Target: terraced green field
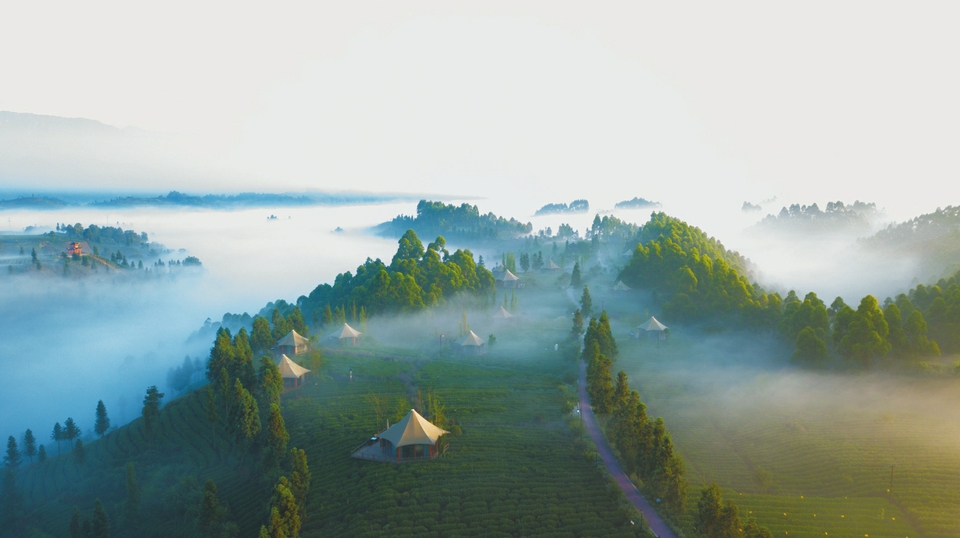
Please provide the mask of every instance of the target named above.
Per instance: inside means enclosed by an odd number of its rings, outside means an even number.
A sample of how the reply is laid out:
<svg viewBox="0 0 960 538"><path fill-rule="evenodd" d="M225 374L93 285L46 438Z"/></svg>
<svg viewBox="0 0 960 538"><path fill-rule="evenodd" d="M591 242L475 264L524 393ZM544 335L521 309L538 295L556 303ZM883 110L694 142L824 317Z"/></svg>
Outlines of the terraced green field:
<svg viewBox="0 0 960 538"><path fill-rule="evenodd" d="M486 357L460 357L446 348L441 355L406 345L325 349L326 363L320 376L283 396L283 410L292 445L306 449L313 478L302 536L642 536L636 514L596 462L592 445L580 432L577 423L568 424L564 409L575 396L576 365L552 349L570 327L565 317L537 321L520 318L508 326L476 321L483 334L496 331L500 342ZM18 479L26 489L29 524L53 536L65 536L75 504L89 517L95 497L104 501L115 533L142 536L190 536L197 484L213 478L243 536L254 536L264 520L274 478L261 478L251 457L245 470L224 440L217 440L207 422L199 393L172 401L162 409L158 441L147 443L140 420L112 432L102 440L88 442L88 462L78 466L69 451L44 463L27 466ZM391 414L405 414L419 392L439 396L463 433L442 437L444 455L437 460L396 465L351 459L351 450L380 429L366 397L373 393L389 399ZM133 462L142 488L141 512L150 525L128 526L124 523L125 465ZM566 309L564 297L551 298ZM452 335L456 328L442 327ZM430 343L430 334L419 338Z"/></svg>
<svg viewBox="0 0 960 538"><path fill-rule="evenodd" d="M675 330L670 342L657 348L655 341L621 341L621 357L615 367L624 369L648 406L648 414L663 416L687 465L691 485L690 506L695 507L701 484L715 481L724 488L728 497L778 536L910 537L957 537L960 533L960 384L959 380L803 369L777 358L777 346L740 338L712 336ZM683 522L688 529L693 523L692 511ZM893 496L889 493L893 465Z"/></svg>

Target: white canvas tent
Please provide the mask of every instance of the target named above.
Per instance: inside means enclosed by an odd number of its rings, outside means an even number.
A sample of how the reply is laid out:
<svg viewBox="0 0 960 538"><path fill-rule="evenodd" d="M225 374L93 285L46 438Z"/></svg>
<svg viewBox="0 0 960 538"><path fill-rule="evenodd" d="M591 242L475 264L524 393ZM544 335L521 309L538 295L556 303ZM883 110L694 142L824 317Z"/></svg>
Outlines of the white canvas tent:
<svg viewBox="0 0 960 538"><path fill-rule="evenodd" d="M652 317L647 321L636 328L636 334L638 339L642 334L646 334L650 339L655 337L659 340L665 340L665 330L669 328L660 322L654 317Z"/></svg>
<svg viewBox="0 0 960 538"><path fill-rule="evenodd" d="M508 319L514 317L511 313L506 310L503 306L500 306L496 312L494 313L492 317L499 320Z"/></svg>
<svg viewBox="0 0 960 538"><path fill-rule="evenodd" d="M282 354L278 360L278 368L283 379L285 388L298 388L304 375L311 371L297 364L286 355Z"/></svg>
<svg viewBox="0 0 960 538"><path fill-rule="evenodd" d="M468 334L460 339L456 342L461 353L468 354L483 355L486 350L486 342L471 330Z"/></svg>
<svg viewBox="0 0 960 538"><path fill-rule="evenodd" d="M432 459L438 456L437 442L440 437L449 432L438 427L428 421L415 410L411 409L409 413L400 421L381 433L369 443L356 451L353 457L398 462L420 459Z"/></svg>
<svg viewBox="0 0 960 538"><path fill-rule="evenodd" d="M613 287L614 292L615 291L628 291L632 289L621 281L616 282L618 283Z"/></svg>
<svg viewBox="0 0 960 538"><path fill-rule="evenodd" d="M341 332L338 337L342 345L345 340L349 340L352 345L356 345L357 339L362 333L354 329L350 326L345 323Z"/></svg>
<svg viewBox="0 0 960 538"><path fill-rule="evenodd" d="M508 288L512 288L517 287L520 278L507 269L504 269L502 275L496 279L498 285L502 287Z"/></svg>
<svg viewBox="0 0 960 538"><path fill-rule="evenodd" d="M276 342L276 353L281 354L287 354L294 355L304 353L308 351L308 339L302 336L292 329L292 331Z"/></svg>

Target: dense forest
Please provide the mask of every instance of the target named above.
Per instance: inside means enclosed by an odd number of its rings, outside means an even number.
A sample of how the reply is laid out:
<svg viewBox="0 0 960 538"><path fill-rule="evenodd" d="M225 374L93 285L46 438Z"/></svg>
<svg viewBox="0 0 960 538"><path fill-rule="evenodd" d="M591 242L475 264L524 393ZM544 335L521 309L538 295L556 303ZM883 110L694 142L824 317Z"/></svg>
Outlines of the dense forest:
<svg viewBox="0 0 960 538"><path fill-rule="evenodd" d="M471 251L459 249L451 254L445 247L445 239L441 236L425 248L415 232L411 228L400 238L398 250L388 266L379 260L368 260L356 269L356 275L349 272L338 274L332 285L324 283L318 286L307 296L297 301L301 309L313 319L319 318L324 325L335 319L345 319L349 310L351 319L386 313L409 313L443 303L461 293L476 297L490 297L495 291L495 279L490 271L475 262Z"/></svg>
<svg viewBox="0 0 960 538"><path fill-rule="evenodd" d="M417 213L415 217L402 215L398 216L391 221L378 225L374 230L383 235L396 235L410 229L423 236L431 236L442 235L460 240L508 239L520 235L532 233L532 223L523 223L513 218L508 220L490 213L482 215L477 206L464 203L459 206L432 201L421 200L417 205Z"/></svg>
<svg viewBox="0 0 960 538"><path fill-rule="evenodd" d="M868 250L877 252L882 255L895 255L902 258L906 255L916 257L921 271L930 272L936 275L950 274L960 269L960 206L949 206L898 224L892 224L871 237L860 240L860 246Z"/></svg>
<svg viewBox="0 0 960 538"><path fill-rule="evenodd" d="M858 200L847 206L842 201L829 202L824 211L815 203L808 206L797 204L782 208L778 215L769 215L757 224L757 228L761 229L783 231L795 231L809 233L830 233L842 231L864 232L869 231L872 220L879 215L875 203L866 203Z"/></svg>

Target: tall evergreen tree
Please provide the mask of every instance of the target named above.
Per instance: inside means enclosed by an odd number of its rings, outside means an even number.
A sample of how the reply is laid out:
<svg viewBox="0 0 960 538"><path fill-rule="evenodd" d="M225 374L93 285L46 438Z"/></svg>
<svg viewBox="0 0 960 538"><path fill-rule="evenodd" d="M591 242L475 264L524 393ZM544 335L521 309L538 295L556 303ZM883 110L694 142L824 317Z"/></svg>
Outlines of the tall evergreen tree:
<svg viewBox="0 0 960 538"><path fill-rule="evenodd" d="M42 463L46 461L47 458L45 446L41 444L38 449L38 454L37 452L38 459L38 463Z"/></svg>
<svg viewBox="0 0 960 538"><path fill-rule="evenodd" d="M110 425L110 421L104 404L102 400L99 400L96 409L95 428L95 432L101 439L109 429Z"/></svg>
<svg viewBox="0 0 960 538"><path fill-rule="evenodd" d="M37 449L36 440L31 430L27 429L23 437L23 454L29 458L31 463L32 463L34 455L37 455Z"/></svg>
<svg viewBox="0 0 960 538"><path fill-rule="evenodd" d="M202 493L197 520L198 530L200 538L226 538L235 534L236 526L228 520L228 510L219 502L217 488L213 480L207 480Z"/></svg>
<svg viewBox="0 0 960 538"><path fill-rule="evenodd" d="M63 439L69 442L72 447L73 444L73 440L76 439L82 435L82 431L76 424L72 418L68 418L65 422L62 434L63 434Z"/></svg>
<svg viewBox="0 0 960 538"><path fill-rule="evenodd" d="M138 518L139 507L141 496L141 489L139 484L136 479L136 474L134 466L132 462L128 462L126 466L126 489L127 495L124 505L125 518L128 526L134 526Z"/></svg>
<svg viewBox="0 0 960 538"><path fill-rule="evenodd" d="M268 357L262 357L260 365L259 374L260 394L265 407L267 407L271 404L280 404L280 396L283 391L283 380L276 362Z"/></svg>
<svg viewBox="0 0 960 538"><path fill-rule="evenodd" d="M241 328L238 332L233 341L233 345L235 353L234 366L234 371L229 374L241 380L245 387L254 387L256 383L256 372L254 368L253 360L254 354L247 335L245 328Z"/></svg>
<svg viewBox="0 0 960 538"><path fill-rule="evenodd" d="M232 344L230 330L223 328L219 328L217 333L207 366L207 378L212 383L216 383L220 381L221 370L226 370L228 373L234 370L235 350Z"/></svg>
<svg viewBox="0 0 960 538"><path fill-rule="evenodd" d="M280 477L280 478L274 489L274 493L271 502L271 527L275 528L275 521L279 522L283 532L283 536L290 538L298 538L300 529L302 523L299 516L299 512L296 500L290 489L290 483L286 477ZM274 520L274 509L279 520Z"/></svg>
<svg viewBox="0 0 960 538"><path fill-rule="evenodd" d="M57 442L57 455L60 455L60 441L63 441L63 428L61 427L59 421L53 425L53 433L50 434L50 438Z"/></svg>
<svg viewBox="0 0 960 538"><path fill-rule="evenodd" d="M159 422L160 410L164 394L159 392L156 386L151 386L147 388L145 397L143 401L142 416L144 420L144 428L149 438L154 439L156 428Z"/></svg>
<svg viewBox="0 0 960 538"><path fill-rule="evenodd" d="M7 446L6 453L4 457L4 465L7 469L16 470L20 467L22 460L15 437L13 436L9 436Z"/></svg>
<svg viewBox="0 0 960 538"><path fill-rule="evenodd" d="M290 489L296 501L301 522L306 522L306 500L310 485L311 478L306 455L304 450L294 447L291 451L290 465L291 469L290 478Z"/></svg>
<svg viewBox="0 0 960 538"><path fill-rule="evenodd" d="M581 308L582 314L588 317L592 317L592 299L587 285L583 286L583 292L580 301Z"/></svg>
<svg viewBox="0 0 960 538"><path fill-rule="evenodd" d="M580 310L579 309L574 312L573 318L573 322L571 330L571 338L577 340L583 335L584 329L583 318Z"/></svg>
<svg viewBox="0 0 960 538"><path fill-rule="evenodd" d="M106 512L99 498L97 498L95 502L92 525L93 538L109 538L109 520Z"/></svg>
<svg viewBox="0 0 960 538"><path fill-rule="evenodd" d="M264 462L265 466L268 471L277 468L281 458L286 452L286 448L290 437L285 427L285 423L281 411L280 406L276 404L270 404L269 414L267 424L267 433L266 446L267 450L264 456Z"/></svg>
<svg viewBox="0 0 960 538"><path fill-rule="evenodd" d="M271 334L269 321L265 317L257 315L253 319L253 324L252 333L250 339L250 345L255 355L258 355L267 352L274 344Z"/></svg>
<svg viewBox="0 0 960 538"><path fill-rule="evenodd" d="M576 262L572 271L571 277L571 281L570 285L574 288L579 288L581 285L581 271L580 267L579 262Z"/></svg>
<svg viewBox="0 0 960 538"><path fill-rule="evenodd" d="M76 443L74 447L73 452L74 461L79 465L84 465L86 461L86 449L83 443L82 439L77 439Z"/></svg>

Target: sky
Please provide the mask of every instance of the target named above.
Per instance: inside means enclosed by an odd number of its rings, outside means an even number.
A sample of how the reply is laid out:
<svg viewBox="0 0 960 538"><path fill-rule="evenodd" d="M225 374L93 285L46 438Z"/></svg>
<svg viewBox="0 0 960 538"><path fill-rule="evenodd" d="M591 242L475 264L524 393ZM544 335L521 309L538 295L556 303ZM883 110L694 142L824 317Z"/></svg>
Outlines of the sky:
<svg viewBox="0 0 960 538"><path fill-rule="evenodd" d="M777 199L772 205L865 199L901 219L957 202L959 122L960 6L947 2L806 2L801 5L760 2L701 3L445 2L171 2L155 5L96 2L22 2L6 7L0 38L0 110L89 119L166 136L151 160L126 146L106 150L101 160L150 161L128 173L103 173L104 166L62 166L53 174L31 175L28 166L0 176L0 187L179 189L194 192L316 190L412 191L491 198L491 209L510 210L521 200L547 204L584 196L607 205L638 195L681 206L680 217L704 216L717 208Z"/></svg>

